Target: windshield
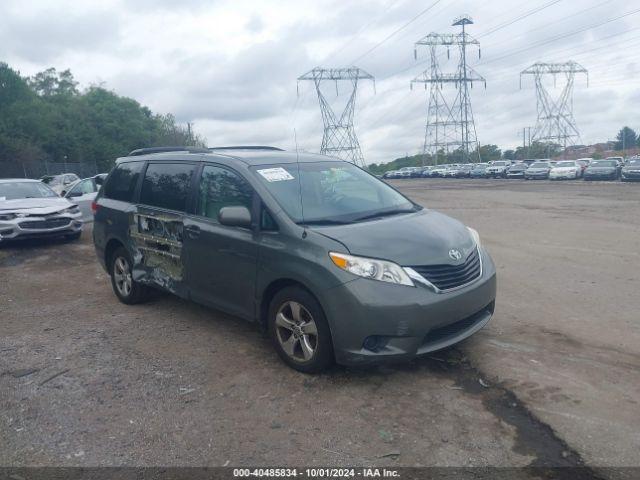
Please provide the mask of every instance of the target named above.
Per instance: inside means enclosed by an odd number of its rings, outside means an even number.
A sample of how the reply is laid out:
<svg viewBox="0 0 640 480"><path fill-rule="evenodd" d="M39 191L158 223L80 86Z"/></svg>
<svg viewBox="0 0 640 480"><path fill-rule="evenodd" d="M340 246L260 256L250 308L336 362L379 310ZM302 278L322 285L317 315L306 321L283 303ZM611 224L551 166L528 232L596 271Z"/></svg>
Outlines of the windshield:
<svg viewBox="0 0 640 480"><path fill-rule="evenodd" d="M538 162L533 164L532 164L530 168L548 168L550 165L548 163L542 162Z"/></svg>
<svg viewBox="0 0 640 480"><path fill-rule="evenodd" d="M561 161L556 164L555 167L574 167L576 166L574 162L568 161Z"/></svg>
<svg viewBox="0 0 640 480"><path fill-rule="evenodd" d="M48 187L40 182L12 182L0 183L0 200L11 200L27 198L36 198L57 197L57 194Z"/></svg>
<svg viewBox="0 0 640 480"><path fill-rule="evenodd" d="M257 177L275 198L279 204L296 223L349 223L382 214L407 213L422 208L415 205L391 187L355 166L345 162L323 162L305 163L261 166L253 168Z"/></svg>
<svg viewBox="0 0 640 480"><path fill-rule="evenodd" d="M476 165L472 168L475 170L484 170L488 167L485 165Z"/></svg>
<svg viewBox="0 0 640 480"><path fill-rule="evenodd" d="M502 161L497 161L492 164L495 166L504 166L508 165L508 162Z"/></svg>
<svg viewBox="0 0 640 480"><path fill-rule="evenodd" d="M629 160L627 165L632 166L640 166L640 159L632 159L634 160Z"/></svg>
<svg viewBox="0 0 640 480"><path fill-rule="evenodd" d="M616 161L614 160L598 160L591 162L590 166L597 167L616 167L617 165Z"/></svg>

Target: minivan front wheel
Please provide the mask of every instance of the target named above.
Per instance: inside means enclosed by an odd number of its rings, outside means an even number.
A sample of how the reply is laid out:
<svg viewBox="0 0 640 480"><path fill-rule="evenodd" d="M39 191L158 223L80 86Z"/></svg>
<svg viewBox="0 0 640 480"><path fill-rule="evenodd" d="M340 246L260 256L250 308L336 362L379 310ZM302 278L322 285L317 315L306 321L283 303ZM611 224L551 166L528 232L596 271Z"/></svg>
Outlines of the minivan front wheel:
<svg viewBox="0 0 640 480"><path fill-rule="evenodd" d="M288 365L297 370L306 373L316 373L325 369L334 362L334 357L329 327L321 307L317 300L307 291L299 287L287 287L276 294L270 304L268 321L269 331L272 342L279 355Z"/></svg>
<svg viewBox="0 0 640 480"><path fill-rule="evenodd" d="M111 255L110 270L112 286L115 294L121 302L130 305L140 303L146 300L148 296L149 288L135 281L132 276L132 263L130 255L125 249L120 247Z"/></svg>

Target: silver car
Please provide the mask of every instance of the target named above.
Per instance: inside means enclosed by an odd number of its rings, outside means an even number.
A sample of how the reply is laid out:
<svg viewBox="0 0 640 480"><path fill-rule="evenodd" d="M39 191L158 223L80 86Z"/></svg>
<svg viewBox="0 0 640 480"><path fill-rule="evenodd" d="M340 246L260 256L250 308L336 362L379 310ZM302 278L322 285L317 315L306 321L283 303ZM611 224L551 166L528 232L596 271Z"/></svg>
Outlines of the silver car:
<svg viewBox="0 0 640 480"><path fill-rule="evenodd" d="M82 214L82 220L85 222L93 222L93 215L91 209L91 204L95 199L100 188L107 174L100 174L93 177L83 179L76 182L70 186L69 191L63 196L73 203L78 205Z"/></svg>
<svg viewBox="0 0 640 480"><path fill-rule="evenodd" d="M66 174L52 175L47 175L41 178L41 181L46 184L56 193L61 196L65 195L73 183L79 180L79 178L76 174L72 173L64 173Z"/></svg>
<svg viewBox="0 0 640 480"><path fill-rule="evenodd" d="M59 196L50 188L40 181L25 179L0 179L0 243L8 240L44 237L63 236L71 240L80 239L83 224L78 206Z"/></svg>

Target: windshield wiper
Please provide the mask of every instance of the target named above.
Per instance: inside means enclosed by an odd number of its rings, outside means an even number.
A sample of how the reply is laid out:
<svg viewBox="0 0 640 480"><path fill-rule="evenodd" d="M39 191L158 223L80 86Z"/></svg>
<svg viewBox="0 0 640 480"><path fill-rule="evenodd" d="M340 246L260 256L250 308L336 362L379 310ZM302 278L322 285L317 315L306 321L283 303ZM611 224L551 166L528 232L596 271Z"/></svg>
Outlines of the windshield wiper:
<svg viewBox="0 0 640 480"><path fill-rule="evenodd" d="M343 225L351 223L351 222L342 221L338 220L326 219L317 219L319 220L303 221L297 222L298 225L314 226L333 225Z"/></svg>
<svg viewBox="0 0 640 480"><path fill-rule="evenodd" d="M409 209L398 209L386 211L381 211L356 218L354 221L357 222L363 221L371 219L380 218L388 216L392 216L402 214L413 213L417 211L416 207Z"/></svg>

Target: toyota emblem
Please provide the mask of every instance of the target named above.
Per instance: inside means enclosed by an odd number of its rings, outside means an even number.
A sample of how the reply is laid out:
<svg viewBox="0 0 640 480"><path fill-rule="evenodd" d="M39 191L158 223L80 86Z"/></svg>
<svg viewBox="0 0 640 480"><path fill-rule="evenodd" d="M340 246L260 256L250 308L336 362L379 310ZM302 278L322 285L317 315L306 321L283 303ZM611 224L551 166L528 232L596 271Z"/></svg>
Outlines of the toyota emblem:
<svg viewBox="0 0 640 480"><path fill-rule="evenodd" d="M458 261L462 258L462 254L459 250L455 249L451 249L448 253L450 258L454 260Z"/></svg>

